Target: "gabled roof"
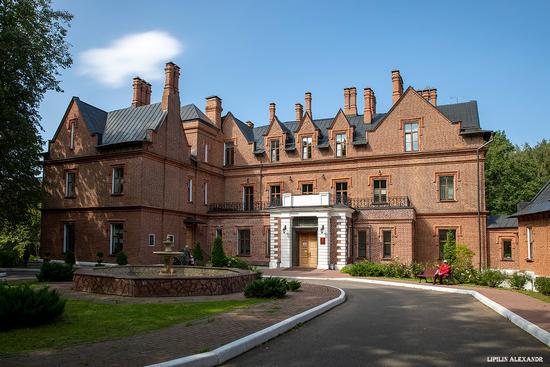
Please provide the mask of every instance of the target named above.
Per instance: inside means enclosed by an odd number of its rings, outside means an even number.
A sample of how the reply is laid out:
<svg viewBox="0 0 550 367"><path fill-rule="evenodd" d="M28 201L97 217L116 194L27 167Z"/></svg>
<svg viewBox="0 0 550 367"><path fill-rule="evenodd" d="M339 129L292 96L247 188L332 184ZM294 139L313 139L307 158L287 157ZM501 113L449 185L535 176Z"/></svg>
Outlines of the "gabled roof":
<svg viewBox="0 0 550 367"><path fill-rule="evenodd" d="M480 130L479 120L479 116L477 104L477 101L470 101L468 102L458 103L454 104L442 105L437 106L437 109L444 114L447 118L453 122L461 122L461 129L465 131L472 130Z"/></svg>
<svg viewBox="0 0 550 367"><path fill-rule="evenodd" d="M102 134L105 128L105 123L107 119L107 112L100 109L96 107L82 101L77 97L73 97L73 101L77 104L79 110L87 126L89 131L93 134Z"/></svg>
<svg viewBox="0 0 550 367"><path fill-rule="evenodd" d="M518 226L518 222L517 218L509 218L508 216L504 215L491 215L487 217L487 228L491 229L504 228L517 228Z"/></svg>
<svg viewBox="0 0 550 367"><path fill-rule="evenodd" d="M210 119L195 105L193 104L187 104L189 105L182 106L180 115L183 122L191 120L198 120L209 123L213 125L214 125Z"/></svg>
<svg viewBox="0 0 550 367"><path fill-rule="evenodd" d="M548 181L532 200L527 205L509 217L517 217L525 215L541 213L546 212L550 212L550 181Z"/></svg>

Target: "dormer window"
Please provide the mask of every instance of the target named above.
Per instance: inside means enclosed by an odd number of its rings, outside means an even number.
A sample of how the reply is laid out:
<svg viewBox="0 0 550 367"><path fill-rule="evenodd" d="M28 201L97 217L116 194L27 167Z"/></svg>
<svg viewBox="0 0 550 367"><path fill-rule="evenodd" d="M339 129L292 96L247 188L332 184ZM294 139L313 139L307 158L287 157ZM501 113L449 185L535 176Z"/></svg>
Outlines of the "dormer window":
<svg viewBox="0 0 550 367"><path fill-rule="evenodd" d="M405 142L405 151L407 152L418 151L419 149L418 126L419 126L418 122L410 122L404 124Z"/></svg>
<svg viewBox="0 0 550 367"><path fill-rule="evenodd" d="M345 157L346 155L346 134L344 133L339 133L337 134L336 135L336 157Z"/></svg>
<svg viewBox="0 0 550 367"><path fill-rule="evenodd" d="M302 140L302 159L306 160L312 158L312 137L303 137Z"/></svg>
<svg viewBox="0 0 550 367"><path fill-rule="evenodd" d="M270 158L272 162L276 162L279 161L280 156L279 153L279 141L278 139L276 140L271 140L270 143Z"/></svg>

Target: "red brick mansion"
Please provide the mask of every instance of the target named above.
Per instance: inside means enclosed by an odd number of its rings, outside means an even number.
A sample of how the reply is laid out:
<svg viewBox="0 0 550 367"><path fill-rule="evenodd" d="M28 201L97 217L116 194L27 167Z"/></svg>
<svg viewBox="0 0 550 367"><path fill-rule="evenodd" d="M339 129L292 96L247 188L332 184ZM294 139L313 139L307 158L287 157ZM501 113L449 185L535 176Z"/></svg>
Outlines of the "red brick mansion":
<svg viewBox="0 0 550 367"><path fill-rule="evenodd" d="M177 248L192 247L198 240L208 255L214 237L222 236L226 254L242 257L251 263L273 267L291 267L338 268L356 260L418 262L437 260L448 231L453 232L458 242L469 246L476 254L474 262L486 266L489 260L483 175L484 145L491 133L480 128L476 101L438 106L436 89L420 90L405 88L399 70L391 73L393 103L388 112L377 111L377 97L371 87L359 91L360 111L356 87L344 88L344 106L332 116L316 116L311 92L305 93L305 108L296 102L294 121L279 121L275 103L270 104L268 125L256 126L251 122L243 122L232 111L222 115L222 101L218 96L207 97L204 111L192 104L182 104L186 94L180 87L178 66L168 62L165 71L166 79L161 103L151 103L151 85L136 77L133 82L133 98L131 106L108 112L73 97L44 157L44 185L47 195L43 208L41 252L60 259L67 250L74 250L78 261L95 261L97 250L111 256L122 249L134 264L159 262L152 252L158 250L166 236L172 236Z"/></svg>

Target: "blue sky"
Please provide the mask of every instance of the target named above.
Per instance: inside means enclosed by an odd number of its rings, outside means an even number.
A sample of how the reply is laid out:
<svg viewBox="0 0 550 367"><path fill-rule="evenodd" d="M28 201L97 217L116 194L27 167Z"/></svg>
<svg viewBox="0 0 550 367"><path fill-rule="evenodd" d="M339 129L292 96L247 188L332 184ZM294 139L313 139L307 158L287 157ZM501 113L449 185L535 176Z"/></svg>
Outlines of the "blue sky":
<svg viewBox="0 0 550 367"><path fill-rule="evenodd" d="M550 118L548 114L550 75L547 64L550 57L549 27L550 1L515 2L507 1L394 1L388 2L344 1L74 1L54 1L54 8L67 10L74 15L68 38L74 60L73 68L61 72L63 93L48 93L41 107L44 139L51 139L73 94L106 111L130 106L132 94L131 79L138 74L153 84L152 102L161 100L165 61L173 61L181 67L180 91L183 104L194 103L203 110L205 102L204 97L215 94L223 99L224 113L230 111L243 121L252 120L257 126L267 124L269 102L277 102L277 115L282 121L294 119L294 103L303 102L305 90L313 93L312 109L315 118L334 116L343 105L343 87L373 87L377 97L377 111L387 111L391 103L391 69L400 69L405 83L419 89L428 86L437 88L439 105L477 99L482 127L491 130L503 129L515 144L534 143L550 136ZM362 112L362 94L358 93L358 108Z"/></svg>

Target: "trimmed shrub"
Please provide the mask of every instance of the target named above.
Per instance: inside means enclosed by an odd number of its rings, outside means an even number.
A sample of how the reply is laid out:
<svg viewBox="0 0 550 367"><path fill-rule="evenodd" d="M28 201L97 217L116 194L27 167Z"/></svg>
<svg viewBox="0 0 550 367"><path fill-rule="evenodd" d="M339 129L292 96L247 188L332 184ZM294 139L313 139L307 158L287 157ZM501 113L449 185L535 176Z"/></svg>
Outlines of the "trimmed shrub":
<svg viewBox="0 0 550 367"><path fill-rule="evenodd" d="M73 251L70 250L66 252L64 262L65 260L65 263L72 266L75 265L76 261L75 255Z"/></svg>
<svg viewBox="0 0 550 367"><path fill-rule="evenodd" d="M33 290L28 284L11 286L0 284L0 330L7 330L15 328L35 326L52 322L63 313L66 301L60 298L58 294L55 290L50 290L46 287L41 289Z"/></svg>
<svg viewBox="0 0 550 367"><path fill-rule="evenodd" d="M222 238L217 236L213 242L211 261L212 262L212 266L217 267L223 267L227 266L227 262L223 247L223 242Z"/></svg>
<svg viewBox="0 0 550 367"><path fill-rule="evenodd" d="M37 278L40 282L51 281L72 281L73 277L74 270L72 265L61 263L46 262L42 264L39 275L37 273Z"/></svg>
<svg viewBox="0 0 550 367"><path fill-rule="evenodd" d="M250 298L252 297L257 298L280 298L284 297L287 291L288 286L286 280L281 278L266 278L258 279L247 285L244 291L245 297Z"/></svg>
<svg viewBox="0 0 550 367"><path fill-rule="evenodd" d="M296 280L289 280L291 281L287 281L287 290L294 292L298 291L301 287L301 282L300 282Z"/></svg>
<svg viewBox="0 0 550 367"><path fill-rule="evenodd" d="M0 267L12 267L17 265L19 261L19 256L18 252L13 249L4 248L0 248Z"/></svg>
<svg viewBox="0 0 550 367"><path fill-rule="evenodd" d="M507 279L506 275L501 272L497 270L488 269L479 273L476 284L492 287L497 287L503 282Z"/></svg>
<svg viewBox="0 0 550 367"><path fill-rule="evenodd" d="M518 272L514 272L510 278L510 284L512 288L520 290L524 289L525 286L528 280L530 280L530 276L524 273Z"/></svg>
<svg viewBox="0 0 550 367"><path fill-rule="evenodd" d="M118 251L116 255L116 263L119 265L127 265L128 263L128 258L126 254L122 251Z"/></svg>
<svg viewBox="0 0 550 367"><path fill-rule="evenodd" d="M195 246L193 250L193 257L196 265L197 264L202 264L202 263L204 260L203 252L201 246L200 241L196 241L195 244Z"/></svg>
<svg viewBox="0 0 550 367"><path fill-rule="evenodd" d="M357 262L353 264L346 265L341 271L341 272L349 274L353 276L367 276L380 277L385 275L385 269L383 264L373 263L366 261L360 261L362 262Z"/></svg>
<svg viewBox="0 0 550 367"><path fill-rule="evenodd" d="M104 266L103 261L104 253L102 251L98 251L96 254L97 258L97 264L96 262L95 266Z"/></svg>
<svg viewBox="0 0 550 367"><path fill-rule="evenodd" d="M224 266L231 268L236 268L248 270L250 269L250 265L245 261L237 257L226 257L226 265Z"/></svg>
<svg viewBox="0 0 550 367"><path fill-rule="evenodd" d="M535 281L535 284L536 290L545 295L550 295L550 277L537 277Z"/></svg>

